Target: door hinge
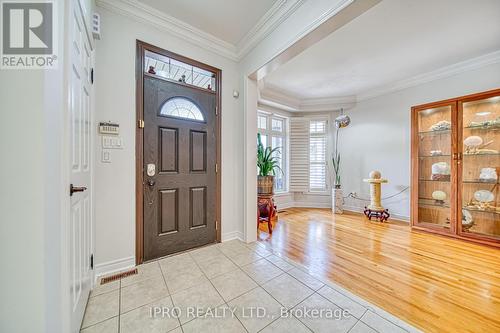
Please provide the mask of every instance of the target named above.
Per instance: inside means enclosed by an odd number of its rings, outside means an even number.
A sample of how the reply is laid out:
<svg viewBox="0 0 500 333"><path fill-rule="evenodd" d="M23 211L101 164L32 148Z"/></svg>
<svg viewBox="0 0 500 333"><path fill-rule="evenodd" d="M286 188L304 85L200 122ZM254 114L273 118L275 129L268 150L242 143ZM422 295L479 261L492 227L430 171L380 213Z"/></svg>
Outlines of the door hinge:
<svg viewBox="0 0 500 333"><path fill-rule="evenodd" d="M215 172L218 173L218 165L216 162L215 167Z"/></svg>
<svg viewBox="0 0 500 333"><path fill-rule="evenodd" d="M91 254L90 259L90 269L94 269L94 258L93 254Z"/></svg>
<svg viewBox="0 0 500 333"><path fill-rule="evenodd" d="M216 219L215 224L215 229L218 230L218 222Z"/></svg>
<svg viewBox="0 0 500 333"><path fill-rule="evenodd" d="M140 119L142 120L138 120L138 127L140 128L144 128L144 120Z"/></svg>
<svg viewBox="0 0 500 333"><path fill-rule="evenodd" d="M90 75L90 81L92 85L94 82L94 68L91 68Z"/></svg>
<svg viewBox="0 0 500 333"><path fill-rule="evenodd" d="M215 109L215 115L218 116L218 106L216 106Z"/></svg>

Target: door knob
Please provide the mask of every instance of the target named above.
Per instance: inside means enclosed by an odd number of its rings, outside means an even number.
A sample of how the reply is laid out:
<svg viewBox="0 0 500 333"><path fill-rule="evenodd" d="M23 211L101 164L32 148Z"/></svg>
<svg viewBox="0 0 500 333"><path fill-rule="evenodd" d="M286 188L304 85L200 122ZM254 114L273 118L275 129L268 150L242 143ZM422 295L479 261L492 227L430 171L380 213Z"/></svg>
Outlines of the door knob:
<svg viewBox="0 0 500 333"><path fill-rule="evenodd" d="M78 192L82 192L86 190L88 188L81 186L83 187L77 187L72 184L70 184L70 196L74 195L73 194L73 193Z"/></svg>
<svg viewBox="0 0 500 333"><path fill-rule="evenodd" d="M151 179L150 178L147 182L148 185L150 186L154 186L155 185L155 181Z"/></svg>

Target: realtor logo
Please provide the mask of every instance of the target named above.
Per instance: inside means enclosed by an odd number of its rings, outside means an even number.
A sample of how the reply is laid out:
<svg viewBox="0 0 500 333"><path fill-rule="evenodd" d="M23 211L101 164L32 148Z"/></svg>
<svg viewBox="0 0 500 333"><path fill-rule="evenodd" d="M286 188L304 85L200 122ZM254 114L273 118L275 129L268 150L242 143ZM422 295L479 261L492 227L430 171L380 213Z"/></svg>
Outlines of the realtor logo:
<svg viewBox="0 0 500 333"><path fill-rule="evenodd" d="M42 1L37 2L31 1L1 1L2 35L2 40L1 69L45 69L56 68L57 63L56 46L55 3L51 1Z"/></svg>

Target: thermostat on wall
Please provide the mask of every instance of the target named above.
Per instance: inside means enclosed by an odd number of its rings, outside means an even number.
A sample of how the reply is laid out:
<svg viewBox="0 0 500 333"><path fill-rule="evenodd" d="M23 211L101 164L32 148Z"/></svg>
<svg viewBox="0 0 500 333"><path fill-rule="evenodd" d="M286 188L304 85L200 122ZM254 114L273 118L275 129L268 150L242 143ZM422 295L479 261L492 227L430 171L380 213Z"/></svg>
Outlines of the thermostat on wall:
<svg viewBox="0 0 500 333"><path fill-rule="evenodd" d="M106 122L100 122L99 125L99 133L102 134L113 134L118 135L119 133L119 124Z"/></svg>

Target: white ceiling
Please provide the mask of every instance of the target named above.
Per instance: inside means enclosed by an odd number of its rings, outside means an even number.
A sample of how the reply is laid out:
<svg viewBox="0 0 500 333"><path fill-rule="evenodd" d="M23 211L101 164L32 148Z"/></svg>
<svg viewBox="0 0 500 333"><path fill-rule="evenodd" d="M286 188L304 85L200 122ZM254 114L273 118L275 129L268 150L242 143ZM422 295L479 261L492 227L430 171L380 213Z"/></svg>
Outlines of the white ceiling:
<svg viewBox="0 0 500 333"><path fill-rule="evenodd" d="M203 1L197 0L140 0L138 1L177 19L227 42L235 45L256 25L259 20L273 5L278 0L207 0Z"/></svg>
<svg viewBox="0 0 500 333"><path fill-rule="evenodd" d="M303 52L264 78L263 91L271 89L299 99L331 98L345 96L358 96L387 85L495 51L500 49L500 0L383 0L382 2L332 34Z"/></svg>

